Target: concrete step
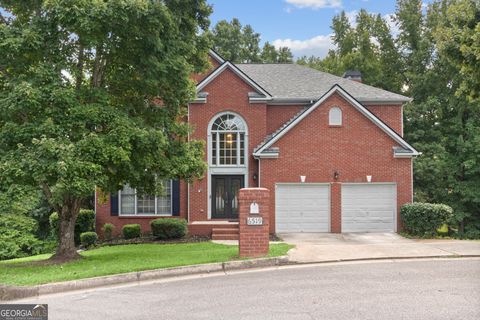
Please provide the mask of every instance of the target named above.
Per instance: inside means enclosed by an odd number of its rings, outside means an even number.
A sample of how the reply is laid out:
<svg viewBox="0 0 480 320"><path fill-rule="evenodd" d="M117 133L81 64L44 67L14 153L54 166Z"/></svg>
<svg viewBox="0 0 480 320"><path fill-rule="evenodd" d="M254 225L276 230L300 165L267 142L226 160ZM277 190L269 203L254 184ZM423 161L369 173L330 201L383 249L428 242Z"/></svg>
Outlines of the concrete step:
<svg viewBox="0 0 480 320"><path fill-rule="evenodd" d="M212 233L212 240L239 240L239 234L216 234Z"/></svg>
<svg viewBox="0 0 480 320"><path fill-rule="evenodd" d="M225 228L221 227L223 228L213 228L212 230L212 234L238 234L239 232L238 226L237 228Z"/></svg>

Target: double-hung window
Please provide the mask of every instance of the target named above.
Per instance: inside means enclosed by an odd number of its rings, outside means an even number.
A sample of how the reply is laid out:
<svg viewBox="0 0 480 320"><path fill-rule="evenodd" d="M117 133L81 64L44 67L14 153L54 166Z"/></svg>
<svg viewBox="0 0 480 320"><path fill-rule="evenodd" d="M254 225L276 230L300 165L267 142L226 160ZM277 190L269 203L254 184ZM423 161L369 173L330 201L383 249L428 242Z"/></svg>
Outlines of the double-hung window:
<svg viewBox="0 0 480 320"><path fill-rule="evenodd" d="M137 194L136 190L127 185L123 189L119 191L119 198L120 210L119 214L128 216L131 215L156 216L154 215L165 216L172 215L172 180L167 180L163 182L164 186L164 192L160 195L155 196L149 195L141 195Z"/></svg>

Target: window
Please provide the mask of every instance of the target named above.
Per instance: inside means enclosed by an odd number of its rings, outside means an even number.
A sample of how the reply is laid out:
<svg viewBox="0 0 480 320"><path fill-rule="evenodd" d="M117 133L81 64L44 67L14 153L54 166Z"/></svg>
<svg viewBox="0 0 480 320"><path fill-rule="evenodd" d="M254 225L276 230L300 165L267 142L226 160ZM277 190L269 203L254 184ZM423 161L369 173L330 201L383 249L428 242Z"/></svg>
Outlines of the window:
<svg viewBox="0 0 480 320"><path fill-rule="evenodd" d="M127 185L119 192L120 210L120 215L172 215L172 198L171 194L172 186L172 181L169 180L164 182L164 194L159 196L143 195L137 195L136 190Z"/></svg>
<svg viewBox="0 0 480 320"><path fill-rule="evenodd" d="M212 153L211 164L214 165L239 166L245 165L245 140L246 128L242 119L233 114L223 114L215 120L211 128L211 133L212 137L211 142L211 149Z"/></svg>
<svg viewBox="0 0 480 320"><path fill-rule="evenodd" d="M334 126L341 126L342 124L342 111L340 108L336 107L332 107L329 112L329 125Z"/></svg>

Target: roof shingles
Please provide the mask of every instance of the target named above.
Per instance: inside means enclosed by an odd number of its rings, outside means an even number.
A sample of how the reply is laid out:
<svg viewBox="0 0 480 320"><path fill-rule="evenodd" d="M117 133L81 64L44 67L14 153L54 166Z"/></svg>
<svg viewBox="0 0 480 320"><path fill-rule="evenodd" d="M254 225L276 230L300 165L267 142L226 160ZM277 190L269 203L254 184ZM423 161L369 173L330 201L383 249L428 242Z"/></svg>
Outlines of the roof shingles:
<svg viewBox="0 0 480 320"><path fill-rule="evenodd" d="M237 67L272 95L274 100L310 100L314 101L318 99L334 85L338 84L353 96L357 100L363 103L370 102L385 102L402 103L410 101L408 97L337 76L296 64L236 64Z"/></svg>

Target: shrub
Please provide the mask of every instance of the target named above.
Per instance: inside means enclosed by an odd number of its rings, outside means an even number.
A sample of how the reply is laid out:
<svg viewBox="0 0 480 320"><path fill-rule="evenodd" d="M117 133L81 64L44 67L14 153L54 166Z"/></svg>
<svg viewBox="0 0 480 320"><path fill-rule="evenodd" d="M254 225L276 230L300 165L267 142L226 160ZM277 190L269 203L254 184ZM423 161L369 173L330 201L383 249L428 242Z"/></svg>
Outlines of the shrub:
<svg viewBox="0 0 480 320"><path fill-rule="evenodd" d="M98 239L97 233L89 231L90 232L85 232L80 235L80 240L82 245L87 248L92 246L95 245Z"/></svg>
<svg viewBox="0 0 480 320"><path fill-rule="evenodd" d="M36 238L34 234L37 230L37 222L32 218L26 216L13 214L0 214L0 260L22 257L41 253L43 249L43 242Z"/></svg>
<svg viewBox="0 0 480 320"><path fill-rule="evenodd" d="M141 233L141 228L139 224L125 224L122 229L123 237L126 239L131 239L140 237Z"/></svg>
<svg viewBox="0 0 480 320"><path fill-rule="evenodd" d="M80 234L84 232L95 231L95 214L93 210L87 209L81 209L78 216L75 224L75 228L74 237L76 245L80 244ZM52 235L56 239L58 239L59 227L59 220L58 213L54 212L49 217Z"/></svg>
<svg viewBox="0 0 480 320"><path fill-rule="evenodd" d="M418 203L404 204L401 209L401 217L406 231L415 236L432 236L436 234L437 230L451 218L453 214L452 208L446 205L442 204Z"/></svg>
<svg viewBox="0 0 480 320"><path fill-rule="evenodd" d="M80 234L85 232L94 231L95 231L95 214L94 210L86 209L81 209L78 216L75 226L75 241L80 241Z"/></svg>
<svg viewBox="0 0 480 320"><path fill-rule="evenodd" d="M113 236L113 232L115 228L115 227L113 224L109 223L105 223L102 228L103 233L105 240L111 240Z"/></svg>
<svg viewBox="0 0 480 320"><path fill-rule="evenodd" d="M161 240L170 239L175 239L184 237L187 233L187 223L185 219L167 218L156 219L151 221L150 224L153 236L158 239L163 239Z"/></svg>

